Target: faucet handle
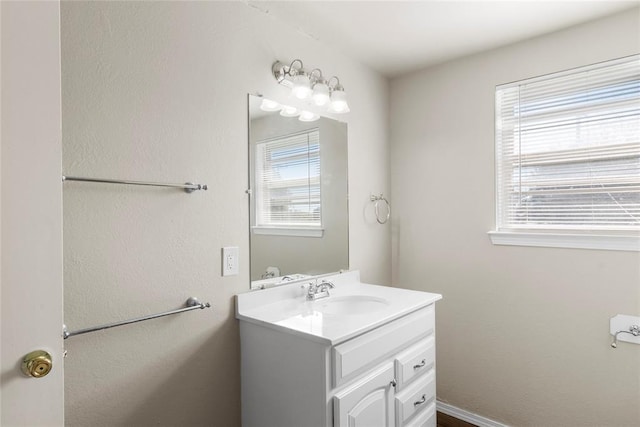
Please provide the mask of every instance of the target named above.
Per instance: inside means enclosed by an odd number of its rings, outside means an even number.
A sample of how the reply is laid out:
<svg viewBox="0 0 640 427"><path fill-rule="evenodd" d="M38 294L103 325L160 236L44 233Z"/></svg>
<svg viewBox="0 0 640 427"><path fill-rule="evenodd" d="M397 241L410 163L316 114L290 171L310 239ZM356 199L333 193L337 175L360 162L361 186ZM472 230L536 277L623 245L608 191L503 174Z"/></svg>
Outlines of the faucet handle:
<svg viewBox="0 0 640 427"><path fill-rule="evenodd" d="M333 288L331 289L335 288L335 286L332 282L323 279L321 283L317 286L321 288L324 287Z"/></svg>
<svg viewBox="0 0 640 427"><path fill-rule="evenodd" d="M317 280L312 280L307 283L307 293L309 296L314 295L318 287ZM304 287L304 285L301 286Z"/></svg>

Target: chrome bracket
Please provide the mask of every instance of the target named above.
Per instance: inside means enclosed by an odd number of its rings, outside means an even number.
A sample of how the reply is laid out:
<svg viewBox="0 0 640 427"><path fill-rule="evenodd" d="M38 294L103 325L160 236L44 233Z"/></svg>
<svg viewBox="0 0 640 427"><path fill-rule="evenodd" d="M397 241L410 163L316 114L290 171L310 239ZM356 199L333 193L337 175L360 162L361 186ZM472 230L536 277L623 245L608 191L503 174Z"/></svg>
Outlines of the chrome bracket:
<svg viewBox="0 0 640 427"><path fill-rule="evenodd" d="M183 190L187 193L191 193L198 190L208 190L208 186L205 184L196 184L188 182L185 183L186 186L194 186L192 187L187 187ZM192 188L195 187L197 188Z"/></svg>

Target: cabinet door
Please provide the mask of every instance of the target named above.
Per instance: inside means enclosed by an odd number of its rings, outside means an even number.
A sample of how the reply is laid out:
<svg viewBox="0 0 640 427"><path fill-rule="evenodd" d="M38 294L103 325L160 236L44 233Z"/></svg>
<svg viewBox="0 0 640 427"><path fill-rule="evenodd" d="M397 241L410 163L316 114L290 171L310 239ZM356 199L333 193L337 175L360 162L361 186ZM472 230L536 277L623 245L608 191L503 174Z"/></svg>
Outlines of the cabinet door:
<svg viewBox="0 0 640 427"><path fill-rule="evenodd" d="M394 367L390 362L373 371L362 379L334 396L334 427L392 427L394 418L394 408L392 404L394 375Z"/></svg>

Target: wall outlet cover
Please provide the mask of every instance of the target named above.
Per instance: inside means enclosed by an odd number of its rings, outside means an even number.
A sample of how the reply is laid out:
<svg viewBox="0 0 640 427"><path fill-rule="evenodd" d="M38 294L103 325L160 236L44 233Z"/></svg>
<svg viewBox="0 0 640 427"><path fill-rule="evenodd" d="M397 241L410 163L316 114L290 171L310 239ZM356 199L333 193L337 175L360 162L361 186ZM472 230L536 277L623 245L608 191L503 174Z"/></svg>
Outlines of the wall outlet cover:
<svg viewBox="0 0 640 427"><path fill-rule="evenodd" d="M239 274L239 247L222 247L222 276L230 276Z"/></svg>

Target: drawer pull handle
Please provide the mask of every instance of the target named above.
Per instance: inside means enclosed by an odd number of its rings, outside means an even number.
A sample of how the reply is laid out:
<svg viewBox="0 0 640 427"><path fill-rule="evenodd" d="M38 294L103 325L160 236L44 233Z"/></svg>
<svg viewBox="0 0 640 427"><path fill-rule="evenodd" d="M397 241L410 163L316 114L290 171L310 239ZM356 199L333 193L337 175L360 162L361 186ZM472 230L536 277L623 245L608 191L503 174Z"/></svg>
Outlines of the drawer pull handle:
<svg viewBox="0 0 640 427"><path fill-rule="evenodd" d="M426 394L423 394L420 400L415 402L414 403L414 407L417 406L418 406L426 402Z"/></svg>
<svg viewBox="0 0 640 427"><path fill-rule="evenodd" d="M425 366L426 364L426 359L422 359L421 363L413 366L413 369L416 370L421 368Z"/></svg>

